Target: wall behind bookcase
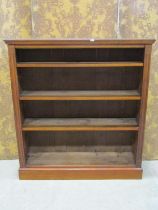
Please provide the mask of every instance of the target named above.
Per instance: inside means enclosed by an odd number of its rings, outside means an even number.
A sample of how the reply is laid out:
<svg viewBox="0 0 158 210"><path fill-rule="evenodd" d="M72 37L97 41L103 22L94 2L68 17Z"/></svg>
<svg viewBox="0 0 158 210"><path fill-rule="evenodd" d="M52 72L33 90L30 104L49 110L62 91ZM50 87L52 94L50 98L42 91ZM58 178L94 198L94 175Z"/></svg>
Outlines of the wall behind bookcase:
<svg viewBox="0 0 158 210"><path fill-rule="evenodd" d="M11 95L10 80L8 62L7 49L2 40L8 38L75 38L86 38L90 37L97 38L158 38L158 5L157 0L85 0L22 0L0 0L0 159L12 159L17 158L17 149L14 123L13 110ZM148 103L147 119L145 134L144 159L158 159L158 110L158 43L157 41L153 48L153 53L152 57L150 83Z"/></svg>

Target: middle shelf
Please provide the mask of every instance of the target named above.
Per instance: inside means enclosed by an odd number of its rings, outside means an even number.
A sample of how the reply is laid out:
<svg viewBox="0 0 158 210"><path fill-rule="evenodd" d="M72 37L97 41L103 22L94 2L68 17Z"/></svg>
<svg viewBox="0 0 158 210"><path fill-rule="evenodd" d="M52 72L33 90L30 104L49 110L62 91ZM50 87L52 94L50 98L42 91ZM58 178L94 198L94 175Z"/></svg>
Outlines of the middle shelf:
<svg viewBox="0 0 158 210"><path fill-rule="evenodd" d="M55 130L66 131L83 130L88 131L93 130L91 131L100 130L138 130L138 126L137 121L135 118L26 118L23 123L23 127L22 130L25 131L37 131L35 130L51 131Z"/></svg>
<svg viewBox="0 0 158 210"><path fill-rule="evenodd" d="M34 91L21 91L20 96L20 100L140 100L141 98L139 91L135 90L99 90L93 91L95 90L77 91L78 90L70 91L38 91L32 90Z"/></svg>
<svg viewBox="0 0 158 210"><path fill-rule="evenodd" d="M26 69L32 67L37 67L41 68L46 67L64 67L64 68L69 67L94 67L92 68L97 67L143 67L143 62L130 62L124 61L126 62L18 62L17 65L18 69L20 67L25 67Z"/></svg>

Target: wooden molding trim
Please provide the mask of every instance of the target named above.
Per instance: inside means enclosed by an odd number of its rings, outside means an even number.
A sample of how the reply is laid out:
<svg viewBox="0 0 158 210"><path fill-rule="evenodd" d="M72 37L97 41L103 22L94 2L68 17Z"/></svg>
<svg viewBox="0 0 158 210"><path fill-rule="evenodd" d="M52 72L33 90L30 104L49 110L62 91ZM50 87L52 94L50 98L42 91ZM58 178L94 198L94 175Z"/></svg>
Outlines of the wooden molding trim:
<svg viewBox="0 0 158 210"><path fill-rule="evenodd" d="M142 177L142 169L140 168L20 168L19 173L19 178L22 180L53 180L51 179L60 180L85 180L90 179L94 180L101 179L141 179Z"/></svg>

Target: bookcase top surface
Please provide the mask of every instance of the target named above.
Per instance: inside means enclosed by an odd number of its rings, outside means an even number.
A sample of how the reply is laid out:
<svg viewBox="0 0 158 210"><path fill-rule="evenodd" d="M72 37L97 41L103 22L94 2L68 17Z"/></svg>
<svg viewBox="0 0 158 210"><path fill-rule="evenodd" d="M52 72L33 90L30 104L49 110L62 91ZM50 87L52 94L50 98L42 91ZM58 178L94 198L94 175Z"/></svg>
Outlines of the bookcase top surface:
<svg viewBox="0 0 158 210"><path fill-rule="evenodd" d="M95 39L91 38L87 39L73 39L68 38L64 39L10 39L4 40L6 44L11 45L42 45L59 44L85 44L90 45L94 44L100 45L104 44L109 45L114 45L112 44L119 45L139 45L152 44L156 41L153 39Z"/></svg>

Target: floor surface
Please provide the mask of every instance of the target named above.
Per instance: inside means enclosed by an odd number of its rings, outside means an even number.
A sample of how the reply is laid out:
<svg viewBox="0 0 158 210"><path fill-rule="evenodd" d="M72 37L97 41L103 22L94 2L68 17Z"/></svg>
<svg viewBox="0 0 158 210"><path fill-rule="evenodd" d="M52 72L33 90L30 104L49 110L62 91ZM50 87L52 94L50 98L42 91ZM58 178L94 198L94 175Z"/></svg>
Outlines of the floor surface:
<svg viewBox="0 0 158 210"><path fill-rule="evenodd" d="M8 161L0 161L0 210L158 210L158 161L143 161L144 176L142 180L114 180L92 181L24 181L20 181L17 174L18 168L18 160L10 160Z"/></svg>

